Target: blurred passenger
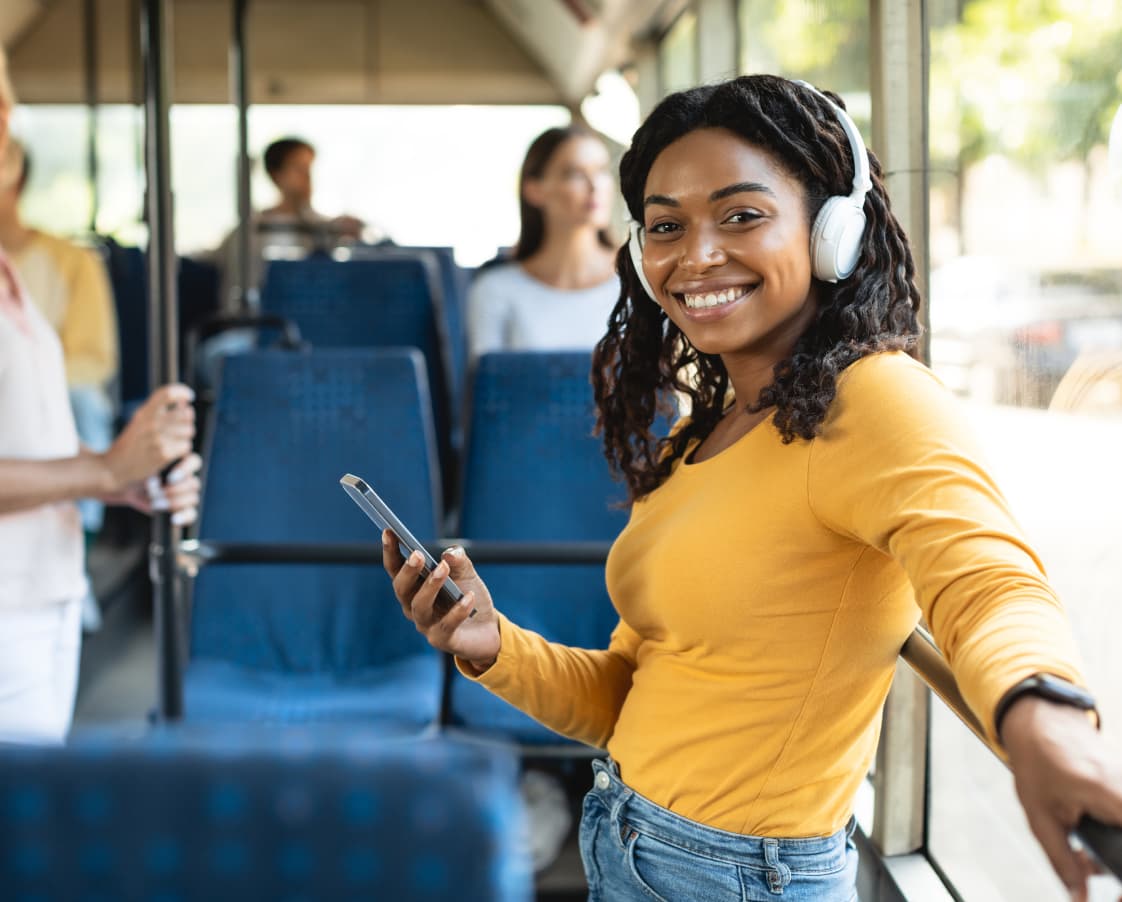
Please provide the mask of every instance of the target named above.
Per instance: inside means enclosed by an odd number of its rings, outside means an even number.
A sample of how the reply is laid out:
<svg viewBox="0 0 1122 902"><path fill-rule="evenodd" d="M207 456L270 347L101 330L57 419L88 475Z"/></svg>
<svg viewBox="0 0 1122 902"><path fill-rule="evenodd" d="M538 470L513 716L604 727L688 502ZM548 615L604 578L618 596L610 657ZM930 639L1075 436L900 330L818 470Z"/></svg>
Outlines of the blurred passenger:
<svg viewBox="0 0 1122 902"><path fill-rule="evenodd" d="M366 224L352 216L329 217L318 212L312 206L313 185L312 170L316 154L314 147L306 139L287 137L272 142L264 152L264 166L279 195L276 205L253 215L250 248L250 289L254 296L260 287L265 262L270 259L301 258L316 250L328 250L340 243L356 242L366 237L374 241L384 239L384 235L367 229ZM240 309L240 287L236 284L238 233L236 228L219 247L217 263L223 268L223 302L230 311Z"/></svg>
<svg viewBox="0 0 1122 902"><path fill-rule="evenodd" d="M111 392L119 366L116 316L109 283L103 264L94 251L23 224L18 204L30 177L31 161L26 149L13 139L0 162L0 241L32 301L58 333L62 343L69 395L81 443L92 451L105 452L112 442L115 410ZM79 503L88 548L103 522L103 504L90 498ZM83 605L83 626L88 630L95 629L101 620L97 602L91 594Z"/></svg>
<svg viewBox="0 0 1122 902"><path fill-rule="evenodd" d="M511 261L484 268L475 279L468 296L468 339L471 358L496 350L562 350L591 349L606 331L608 316L619 297L620 283L615 273L615 246L607 230L615 185L609 170L609 153L603 142L586 128L574 126L548 129L531 143L523 163L519 183L521 230Z"/></svg>
<svg viewBox="0 0 1122 902"><path fill-rule="evenodd" d="M82 600L87 592L82 527L75 500L91 497L144 510L170 510L177 525L194 522L199 495L199 458L191 452L195 421L190 390L178 384L156 390L112 445L100 454L81 445L68 399L66 362L58 335L31 300L0 245L0 741L61 741L69 731L76 688L81 640L80 617ZM0 160L6 157L10 113L14 100L7 76L5 54L0 46ZM180 459L162 487L156 475L171 462Z"/></svg>

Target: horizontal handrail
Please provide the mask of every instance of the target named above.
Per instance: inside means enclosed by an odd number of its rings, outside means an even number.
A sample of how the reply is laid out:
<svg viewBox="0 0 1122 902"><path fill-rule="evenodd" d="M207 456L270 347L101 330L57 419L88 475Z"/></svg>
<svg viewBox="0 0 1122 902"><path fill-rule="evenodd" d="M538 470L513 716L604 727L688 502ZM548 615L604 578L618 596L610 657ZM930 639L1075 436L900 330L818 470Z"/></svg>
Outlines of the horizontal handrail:
<svg viewBox="0 0 1122 902"><path fill-rule="evenodd" d="M917 674L962 722L995 754L981 722L968 706L958 687L950 668L931 635L925 629L917 628L909 637L901 651L901 656ZM1102 864L1118 877L1122 879L1122 827L1109 826L1088 815L1084 815L1073 831L1085 847L1092 851Z"/></svg>
<svg viewBox="0 0 1122 902"><path fill-rule="evenodd" d="M184 540L179 547L180 564L190 567L216 563L230 564L285 563L380 564L381 545L367 543L312 544L308 543L258 543L218 542L207 540ZM426 547L435 557L452 545L461 545L475 563L540 564L603 564L611 545L608 541L556 542L523 542L489 541L448 538L424 543Z"/></svg>

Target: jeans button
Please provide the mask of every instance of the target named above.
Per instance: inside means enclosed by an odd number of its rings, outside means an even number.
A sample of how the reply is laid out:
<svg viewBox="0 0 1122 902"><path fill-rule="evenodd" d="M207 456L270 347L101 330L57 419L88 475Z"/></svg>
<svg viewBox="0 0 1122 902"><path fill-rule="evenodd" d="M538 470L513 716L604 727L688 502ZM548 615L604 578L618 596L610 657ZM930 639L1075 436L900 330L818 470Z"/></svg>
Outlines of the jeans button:
<svg viewBox="0 0 1122 902"><path fill-rule="evenodd" d="M610 785L610 776L605 772L602 771L597 773L595 780L596 787L602 790L608 789Z"/></svg>

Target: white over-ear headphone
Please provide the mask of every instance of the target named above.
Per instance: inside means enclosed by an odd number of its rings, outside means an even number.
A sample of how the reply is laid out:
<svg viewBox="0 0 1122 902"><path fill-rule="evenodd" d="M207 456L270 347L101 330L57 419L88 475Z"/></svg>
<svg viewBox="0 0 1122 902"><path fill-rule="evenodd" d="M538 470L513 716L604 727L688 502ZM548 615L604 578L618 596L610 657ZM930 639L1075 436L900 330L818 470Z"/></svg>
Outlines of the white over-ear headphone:
<svg viewBox="0 0 1122 902"><path fill-rule="evenodd" d="M643 265L643 258L644 228L638 223L632 220L629 224L629 251L634 270L649 299L654 300L655 294L644 272Z"/></svg>
<svg viewBox="0 0 1122 902"><path fill-rule="evenodd" d="M814 275L822 281L835 282L849 277L856 268L860 256L861 244L866 224L866 217L863 207L866 194L872 188L867 151L859 131L847 112L805 81L795 82L827 100L841 124L849 141L854 162L853 191L847 196L834 196L827 199L820 210L811 230L810 250Z"/></svg>
<svg viewBox="0 0 1122 902"><path fill-rule="evenodd" d="M824 98L834 111L849 141L854 162L853 191L847 196L833 196L827 199L821 208L811 229L810 250L813 275L821 281L835 282L849 277L857 267L866 220L863 208L866 194L872 187L867 152L859 131L847 112L807 82L795 80L794 83L806 88ZM642 259L644 229L639 223L631 221L629 235L629 251L633 267L641 284L651 299L655 295L644 273Z"/></svg>

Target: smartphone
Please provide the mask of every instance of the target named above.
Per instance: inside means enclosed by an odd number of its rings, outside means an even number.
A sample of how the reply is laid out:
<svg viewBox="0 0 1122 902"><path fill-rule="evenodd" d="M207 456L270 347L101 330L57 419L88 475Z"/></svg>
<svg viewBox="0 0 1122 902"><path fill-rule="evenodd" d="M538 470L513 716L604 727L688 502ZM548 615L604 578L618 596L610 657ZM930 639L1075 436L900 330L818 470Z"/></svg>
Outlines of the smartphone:
<svg viewBox="0 0 1122 902"><path fill-rule="evenodd" d="M389 529L397 538L402 557L408 558L413 551L419 551L424 559L423 571L426 576L439 564L427 550L411 533L389 507L365 481L351 474L346 474L340 480L341 485L360 508L382 529ZM462 592L449 577L444 583L433 605L437 614L443 616L463 598Z"/></svg>

